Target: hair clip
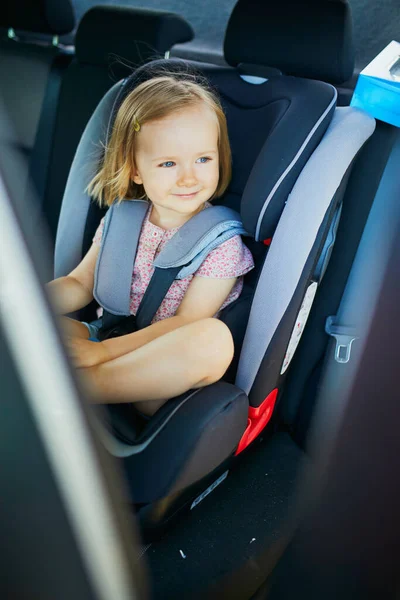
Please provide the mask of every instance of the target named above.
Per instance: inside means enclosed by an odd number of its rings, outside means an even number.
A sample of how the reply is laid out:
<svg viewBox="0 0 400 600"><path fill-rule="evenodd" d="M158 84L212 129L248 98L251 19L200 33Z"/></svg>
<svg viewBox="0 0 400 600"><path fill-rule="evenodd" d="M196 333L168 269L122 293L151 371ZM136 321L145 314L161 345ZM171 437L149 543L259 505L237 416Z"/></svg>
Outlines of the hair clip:
<svg viewBox="0 0 400 600"><path fill-rule="evenodd" d="M139 132L140 130L140 125L136 117L134 117L133 127L135 131L135 132Z"/></svg>

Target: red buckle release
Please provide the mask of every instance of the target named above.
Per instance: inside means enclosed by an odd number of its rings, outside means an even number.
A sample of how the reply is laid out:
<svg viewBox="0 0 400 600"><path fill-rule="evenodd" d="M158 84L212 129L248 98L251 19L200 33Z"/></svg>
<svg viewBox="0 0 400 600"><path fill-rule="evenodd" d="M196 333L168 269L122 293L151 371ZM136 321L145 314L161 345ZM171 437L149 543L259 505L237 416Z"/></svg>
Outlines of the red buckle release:
<svg viewBox="0 0 400 600"><path fill-rule="evenodd" d="M271 246L270 245L272 241L272 238L268 238L264 240L263 239L263 244L267 246Z"/></svg>
<svg viewBox="0 0 400 600"><path fill-rule="evenodd" d="M271 418L277 397L278 392L278 388L275 388L257 408L249 407L248 421L246 429L239 443L235 456L241 453L261 432L265 427Z"/></svg>

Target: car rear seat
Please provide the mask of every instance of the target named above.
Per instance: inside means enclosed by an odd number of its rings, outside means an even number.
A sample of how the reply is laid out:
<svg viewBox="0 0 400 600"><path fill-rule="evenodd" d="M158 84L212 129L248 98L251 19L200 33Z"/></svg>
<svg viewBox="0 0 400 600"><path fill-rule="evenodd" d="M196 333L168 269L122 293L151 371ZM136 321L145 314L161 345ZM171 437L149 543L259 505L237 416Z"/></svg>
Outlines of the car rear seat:
<svg viewBox="0 0 400 600"><path fill-rule="evenodd" d="M76 25L70 0L6 0L0 13L0 73L1 87L0 94L16 136L17 148L28 161L33 151L44 97L51 92L47 88L50 78L56 79L71 59L71 52L57 44L57 36L72 31ZM26 172L18 179L23 191L25 184ZM54 84L51 91L54 96ZM47 120L52 117L48 113Z"/></svg>
<svg viewBox="0 0 400 600"><path fill-rule="evenodd" d="M48 133L52 136L52 148L44 175L42 170L41 175L44 179L39 199L52 236L55 238L62 198L70 167L79 141L84 129L98 102L114 83L130 74L132 69L153 58L164 56L174 44L190 41L193 36L193 29L182 17L166 11L157 11L114 6L97 6L85 13L78 27L75 38L75 56L63 76L57 108L54 130ZM35 148L35 161L40 170L40 148ZM42 128L46 129L45 114Z"/></svg>

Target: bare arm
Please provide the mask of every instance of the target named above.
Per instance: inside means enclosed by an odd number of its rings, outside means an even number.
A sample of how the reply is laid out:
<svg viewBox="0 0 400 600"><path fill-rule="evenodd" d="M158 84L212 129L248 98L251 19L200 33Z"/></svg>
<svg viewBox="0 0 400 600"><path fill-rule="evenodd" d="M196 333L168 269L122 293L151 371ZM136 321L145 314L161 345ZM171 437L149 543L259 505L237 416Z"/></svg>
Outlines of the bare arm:
<svg viewBox="0 0 400 600"><path fill-rule="evenodd" d="M58 278L47 284L47 288L53 303L54 309L57 314L65 314L79 310L91 302L93 298L94 276L95 268L99 247L93 244L88 252L79 265L67 276Z"/></svg>
<svg viewBox="0 0 400 600"><path fill-rule="evenodd" d="M211 317L218 312L236 282L236 278L218 279L194 277L175 316L157 322L139 331L123 336L102 341L102 350L103 358L100 362L105 362L123 355L140 347L159 337L184 325L198 320Z"/></svg>

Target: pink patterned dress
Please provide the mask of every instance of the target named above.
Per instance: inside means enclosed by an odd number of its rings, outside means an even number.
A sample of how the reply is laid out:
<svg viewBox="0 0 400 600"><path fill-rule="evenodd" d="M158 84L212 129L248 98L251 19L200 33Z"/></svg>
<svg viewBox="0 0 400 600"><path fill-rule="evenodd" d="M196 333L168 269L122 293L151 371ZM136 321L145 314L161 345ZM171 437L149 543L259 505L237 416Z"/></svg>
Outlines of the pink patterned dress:
<svg viewBox="0 0 400 600"><path fill-rule="evenodd" d="M194 276L221 279L237 277L238 279L233 288L221 307L220 311L233 302L239 297L243 287L243 275L250 271L254 266L252 255L248 249L243 243L240 235L236 235L213 250L194 274L183 279L174 281L153 319L152 323L166 318L174 316ZM132 276L130 303L130 313L135 315L154 271L153 262L158 253L180 228L165 230L153 224L149 221L151 206L145 217L139 239L137 253ZM104 226L104 217L103 217L92 241L97 245L100 245ZM207 202L205 207L212 206Z"/></svg>

